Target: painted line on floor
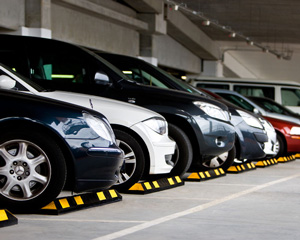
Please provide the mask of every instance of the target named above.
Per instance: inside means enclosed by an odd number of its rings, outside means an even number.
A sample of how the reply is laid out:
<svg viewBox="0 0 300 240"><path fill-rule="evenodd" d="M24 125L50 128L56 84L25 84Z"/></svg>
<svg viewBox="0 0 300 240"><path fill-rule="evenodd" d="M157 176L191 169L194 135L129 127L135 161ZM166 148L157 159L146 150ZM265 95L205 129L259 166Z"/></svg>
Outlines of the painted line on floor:
<svg viewBox="0 0 300 240"><path fill-rule="evenodd" d="M50 221L57 222L77 222L81 223L86 222L91 222L108 223L144 223L148 221L128 220L98 220L92 219L88 220L78 219L64 219L58 218L60 219L55 218L51 219L37 218L18 218L18 220L31 221L47 221L52 222Z"/></svg>
<svg viewBox="0 0 300 240"><path fill-rule="evenodd" d="M173 214L163 217L150 221L140 224L136 226L125 229L114 233L103 236L93 239L94 240L110 240L126 236L127 235L143 230L166 222L172 220L191 214L199 212L206 209L220 204L243 196L251 193L268 187L277 184L290 180L295 178L300 177L300 174L296 174L285 178L283 178L263 184L234 194L232 194L223 198L204 204Z"/></svg>

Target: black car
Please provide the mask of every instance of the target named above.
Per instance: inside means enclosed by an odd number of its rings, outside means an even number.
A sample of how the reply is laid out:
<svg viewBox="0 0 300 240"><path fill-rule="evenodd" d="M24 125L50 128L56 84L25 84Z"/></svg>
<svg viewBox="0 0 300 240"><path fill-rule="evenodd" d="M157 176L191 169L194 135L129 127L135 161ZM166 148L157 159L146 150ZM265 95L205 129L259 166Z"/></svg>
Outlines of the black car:
<svg viewBox="0 0 300 240"><path fill-rule="evenodd" d="M164 116L169 124L169 135L177 144L177 150L172 159L174 166L171 175L181 175L189 169L192 163L193 169L204 170L220 167L220 163L212 164L211 160L216 156L229 151L233 148L235 139L234 127L230 124L229 113L225 105L217 101L175 90L156 88L138 83L130 79L115 67L96 54L81 47L55 40L20 36L0 35L1 44L0 51L0 61L47 89L63 90L91 94L115 99L136 104L157 112ZM222 167L226 170L231 164L233 159L229 159Z"/></svg>
<svg viewBox="0 0 300 240"><path fill-rule="evenodd" d="M174 77L160 68L148 63L144 60L133 57L123 55L100 52L97 53L104 58L117 67L131 78L145 85L151 85L154 87L171 89L175 89L211 98L213 98L209 93L202 92L187 83L180 80ZM234 105L219 97L220 98L215 98L225 104L228 108L231 114L231 122L235 128L236 134L236 141L235 145L236 151L236 158L241 160L244 159L257 159L265 157L264 147L264 143L268 141L268 137L262 125L257 117L251 115L251 113L246 113L243 109L239 109ZM225 153L218 156L218 161L224 161L229 155ZM243 119L250 119L247 122Z"/></svg>
<svg viewBox="0 0 300 240"><path fill-rule="evenodd" d="M63 188L76 192L108 189L118 181L117 177L123 162L124 155L122 151L116 144L113 132L106 118L100 113L74 105L18 92L5 90L0 90L0 133L0 206L9 209L38 209L53 201Z"/></svg>

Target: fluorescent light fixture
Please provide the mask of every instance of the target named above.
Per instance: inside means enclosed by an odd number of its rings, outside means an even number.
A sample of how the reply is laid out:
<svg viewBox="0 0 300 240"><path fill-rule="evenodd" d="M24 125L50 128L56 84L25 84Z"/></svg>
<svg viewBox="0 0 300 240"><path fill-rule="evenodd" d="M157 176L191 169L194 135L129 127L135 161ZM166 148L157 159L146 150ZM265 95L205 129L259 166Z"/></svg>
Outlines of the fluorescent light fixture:
<svg viewBox="0 0 300 240"><path fill-rule="evenodd" d="M73 79L74 77L74 75L62 74L52 74L51 77L54 78L62 78Z"/></svg>
<svg viewBox="0 0 300 240"><path fill-rule="evenodd" d="M125 70L121 72L123 72L123 73L128 75L132 74L132 71L126 70Z"/></svg>

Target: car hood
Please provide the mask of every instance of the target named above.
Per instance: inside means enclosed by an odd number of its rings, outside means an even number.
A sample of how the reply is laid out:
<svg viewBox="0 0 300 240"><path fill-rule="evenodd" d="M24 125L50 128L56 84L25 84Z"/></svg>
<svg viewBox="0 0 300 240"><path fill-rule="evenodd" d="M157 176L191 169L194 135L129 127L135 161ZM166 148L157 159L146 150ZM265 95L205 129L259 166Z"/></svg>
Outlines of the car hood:
<svg viewBox="0 0 300 240"><path fill-rule="evenodd" d="M129 127L137 123L153 117L158 117L163 118L160 114L144 108L138 106L123 102L106 98L83 94L69 92L59 91L54 91L50 92L40 92L39 95L63 101L93 109L105 115L111 124L117 124L124 125Z"/></svg>

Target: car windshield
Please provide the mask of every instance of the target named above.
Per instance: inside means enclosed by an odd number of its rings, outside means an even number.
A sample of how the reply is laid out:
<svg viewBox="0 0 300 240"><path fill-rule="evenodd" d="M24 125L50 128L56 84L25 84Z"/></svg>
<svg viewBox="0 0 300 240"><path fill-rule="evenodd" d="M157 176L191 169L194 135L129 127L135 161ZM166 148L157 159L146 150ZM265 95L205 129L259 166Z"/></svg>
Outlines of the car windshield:
<svg viewBox="0 0 300 240"><path fill-rule="evenodd" d="M4 70L2 72L7 75L8 75L13 78L15 78L12 76L16 76L29 85L36 90L40 92L47 91L47 90L42 87L31 80L18 73L12 69L5 65L1 63L0 66L3 67ZM23 90L23 87L19 87L19 89ZM16 84L18 85L18 84L20 85L21 83ZM9 74L6 73L9 72Z"/></svg>
<svg viewBox="0 0 300 240"><path fill-rule="evenodd" d="M224 98L234 104L240 107L249 111L254 112L254 106L253 106L248 102L244 99L236 95L224 93L223 92L219 92L218 95L222 96Z"/></svg>
<svg viewBox="0 0 300 240"><path fill-rule="evenodd" d="M299 117L299 115L281 105L275 102L270 99L265 98L253 97L248 97L248 98L261 107L266 111L274 113L282 114L291 116L295 116Z"/></svg>

